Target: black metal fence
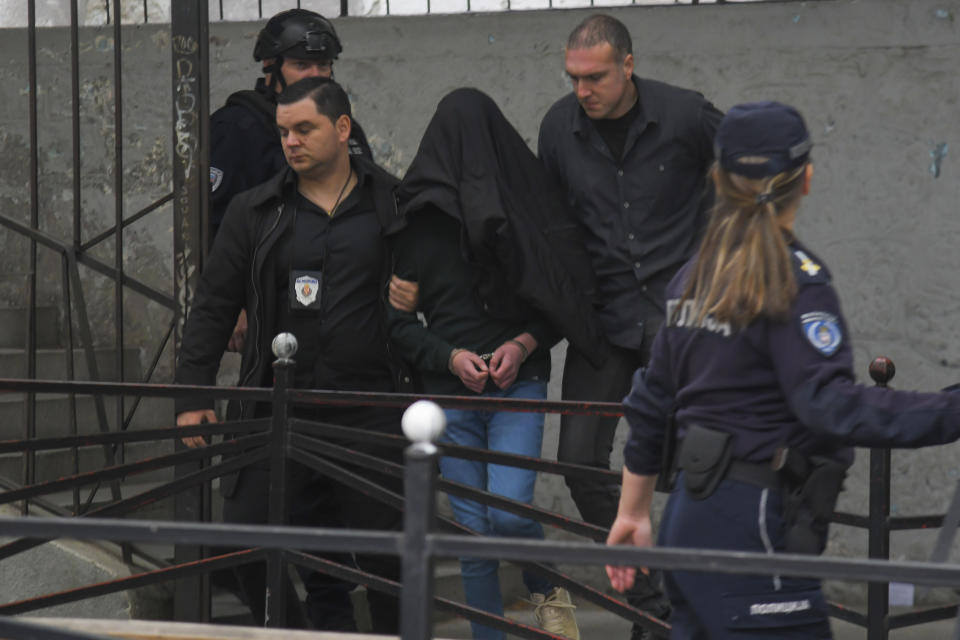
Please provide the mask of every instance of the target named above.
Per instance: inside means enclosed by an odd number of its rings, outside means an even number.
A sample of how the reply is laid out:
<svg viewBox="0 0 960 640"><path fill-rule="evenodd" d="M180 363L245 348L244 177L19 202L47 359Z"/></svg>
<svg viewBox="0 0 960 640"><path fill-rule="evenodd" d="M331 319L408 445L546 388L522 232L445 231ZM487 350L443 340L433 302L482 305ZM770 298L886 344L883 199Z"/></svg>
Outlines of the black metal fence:
<svg viewBox="0 0 960 640"><path fill-rule="evenodd" d="M286 409L289 404L406 406L419 397L409 395L308 391L286 388L286 374L293 361L279 362L274 389L246 389L80 382L0 381L0 389L9 392L122 394L132 396L222 397L238 400L273 402L272 418L191 427L38 439L0 443L0 453L15 451L34 452L59 448L117 444L197 435L225 437L222 442L200 449L190 449L139 461L0 492L0 505L32 500L66 489L128 479L152 470L224 457L220 462L204 465L197 470L133 496L73 514L83 519L127 516L142 507L196 488L253 463L271 460L271 529L262 530L255 543L263 548L241 550L201 559L198 545L183 545L191 559L127 578L0 605L0 615L11 615L169 580L179 580L177 591L209 593L195 584L213 571L266 560L269 574L280 582L285 564L296 564L395 595L402 593L397 583L291 549L313 549L311 545L286 547L282 552L265 543L285 520L283 495L286 481L283 467L289 459L324 473L405 513L408 528L425 525L433 494L408 488L404 497L364 478L363 469L398 478L403 477L403 466L367 456L337 444L337 440L368 441L399 448L407 443L401 436L361 432L341 426L287 418ZM600 541L607 533L600 528L442 479L439 488ZM655 630L666 631L665 624L547 566L523 558L521 566L545 574L581 598ZM525 467L541 471L617 478L614 472L444 444L443 454ZM551 634L442 598L435 598L434 606L526 638L557 638ZM494 400L497 410L620 414L620 405ZM333 550L366 551L401 548L386 533L373 534L369 545L354 532L331 531L320 535ZM42 526L52 525L47 534L24 537L0 547L0 561L60 536L59 522L43 517ZM183 541L163 533L171 524L152 523L144 526L159 533L155 537L105 538L134 542ZM491 400L463 397L443 398L445 406L464 408L491 408ZM178 619L209 619L208 602L193 601L194 608L179 608ZM282 595L268 600L268 619L282 626L286 608ZM469 535L476 533L451 520L439 517L438 524L446 531ZM10 527L0 524L0 537L20 536L20 520ZM422 554L404 542L404 564ZM130 545L130 554L146 556L139 547ZM284 595L285 590L274 584L269 592ZM215 543L221 548L230 543L231 535ZM433 458L425 468L434 475ZM225 529L248 531L231 525Z"/></svg>
<svg viewBox="0 0 960 640"><path fill-rule="evenodd" d="M307 391L286 388L286 372L290 363L280 363L274 389L243 389L81 382L0 381L0 388L8 392L90 394L175 397L216 396L239 400L273 402L272 418L193 427L46 438L0 443L0 454L14 451L33 452L90 446L116 446L120 444L164 439L175 440L189 435L224 436L224 441L201 449L180 451L137 462L110 465L100 470L0 492L0 505L39 499L54 492L129 479L152 470L193 464L199 468L144 492L93 508L82 508L74 513L83 519L125 516L157 501L198 489L216 478L269 458L272 472L270 521L274 526L284 523L285 476L281 470L289 459L333 477L409 515L420 513L420 507L411 510L404 497L365 479L360 468L399 478L404 467L365 455L336 444L337 439L369 440L399 448L405 445L403 437L361 432L340 426L286 418L287 404L406 406L417 397L408 395ZM289 549L281 553L263 549L239 551L201 559L197 546L179 545L175 564L124 579L0 605L0 614L16 614L163 581L180 580L176 592L208 593L197 578L218 570L265 559L278 581L286 563L297 564L390 593L400 593L398 584ZM439 483L442 490L481 501L599 541L606 537L603 529L444 480ZM548 574L551 580L587 600L637 622L664 631L666 625L593 588L577 582L547 566L525 560L524 568ZM444 454L525 467L541 471L618 478L615 472L454 446L444 445ZM435 606L527 638L550 638L556 636L438 597ZM545 411L620 414L617 404L547 403L519 400L493 402L500 411ZM22 539L0 546L0 560L35 547L56 535ZM193 607L178 607L178 618L203 620L209 617L208 603L192 599ZM465 408L490 408L490 400L454 397L442 400L446 406ZM270 620L282 624L285 607L282 597L269 600ZM464 534L476 533L448 519L438 520L443 529ZM140 548L130 545L129 554L147 557ZM219 463L199 465L217 456L225 456ZM17 535L15 530L0 529L0 536ZM162 535L147 539L154 543L168 539ZM273 586L271 593L285 592Z"/></svg>
<svg viewBox="0 0 960 640"><path fill-rule="evenodd" d="M394 0L213 0L209 4L207 14L210 21L250 21L263 20L281 10L295 7L313 10L329 17L363 17L393 15L419 15L530 10L591 8L604 9L631 6L664 6L731 5L745 3L764 3L817 2L822 0ZM149 24L170 22L173 11L166 3L144 0L140 4L129 3L118 4L116 0L92 0L86 4L86 14L79 19L84 26L123 24ZM42 6L46 11L39 17L41 26L68 26L72 19L60 8L56 11L50 6ZM78 0L71 0L70 14L75 14ZM0 26L27 26L9 22L11 16L6 16L7 22ZM25 4L33 6L36 0L25 0ZM176 4L177 0L171 0L170 5Z"/></svg>
<svg viewBox="0 0 960 640"><path fill-rule="evenodd" d="M184 389L149 385L170 342L179 335L202 263L205 234L208 73L207 49L209 18L225 18L223 0L170 0L170 16L156 16L150 3L143 1L143 22L171 21L171 86L172 188L145 206L129 211L123 200L124 184L123 55L120 0L103 0L103 10L113 38L112 102L108 105L114 117L110 189L113 198L112 225L94 234L85 233L81 171L81 112L78 2L69 2L71 114L70 154L74 169L71 187L69 233L62 237L45 230L42 209L37 77L38 55L36 2L28 0L28 45L26 55L29 84L28 216L26 222L5 211L0 214L0 225L28 240L25 342L26 379L37 377L39 255L46 250L57 258L64 319L66 378L75 377L74 351L79 350L92 380L103 380L94 351L96 344L81 267L109 280L113 289L112 335L115 350L113 367L118 381L131 378L122 354L127 345L125 311L129 306L129 291L160 306L170 315L167 327L146 350L149 364L140 384L46 383L31 381L0 381L3 390L24 392L23 438L18 442L0 443L0 453L22 453L25 463L18 483L7 482L0 502L22 504L24 512L52 491L72 490L72 506L53 505L56 512L92 517L125 514L153 501L176 495L178 521L201 520L209 509L208 482L236 465L256 458L250 448L269 447L266 423L230 424L229 433L244 434L199 453L181 451L136 463L124 463L125 444L153 440L175 441L187 432L173 430L128 431L142 397L173 397L189 393L267 400L270 392L232 389ZM869 515L837 514L836 522L869 530L871 558L888 558L891 531L941 526L944 516L890 517L890 452L871 451ZM147 216L173 214L174 272L172 291L155 287L129 274L125 265L124 230ZM871 640L885 638L889 629L953 616L956 606L889 616L886 583L871 582L867 614L834 607L835 616L866 626ZM158 580L189 576L192 589L177 589L181 613L210 596L202 581L193 579L213 567L239 564L254 553L205 560L193 544L178 546L177 569L167 568ZM73 476L57 483L37 483L37 452L81 447L101 446L107 468L82 474L75 460ZM67 437L37 438L37 394L66 393L70 403ZM121 500L121 482L132 475L177 464L178 481ZM496 503L586 537L602 541L603 530L526 506ZM98 434L79 435L75 399L84 394L94 395ZM287 390L289 401L330 402L376 402L360 394L329 394ZM534 460L512 460L537 471L570 474L604 473L595 470ZM321 432L334 433L337 428L290 420L295 438L314 438ZM93 506L93 490L82 501L79 486L107 486L113 502L106 506ZM620 411L618 407L580 407L564 403L544 403L537 410L566 413L584 410ZM644 618L600 593L577 592L638 621ZM212 455L247 452L220 465L203 465ZM20 540L0 549L0 558L30 545ZM504 461L491 452L463 451L484 461ZM199 428L196 433L224 435L223 425ZM336 0L341 16L352 12L347 0ZM401 405L412 398L397 396L380 400ZM264 2L256 2L257 13L244 19L264 17ZM97 254L107 244L114 246L108 260ZM111 417L104 395L117 396ZM467 495L468 490L441 483L441 488ZM149 553L127 545L125 556ZM319 4L297 0L296 5L319 9ZM546 0L545 7L560 6L560 1ZM466 0L465 11L477 8ZM38 601L22 607L45 606Z"/></svg>
<svg viewBox="0 0 960 640"><path fill-rule="evenodd" d="M86 15L101 15L109 30L112 64L109 77L109 96L102 107L113 115L106 139L110 149L103 172L105 180L91 188L81 157L91 133L81 125L85 117L81 65L80 27L84 23L77 0L63 4L68 7L69 71L62 77L70 86L68 105L70 128L68 150L71 172L68 193L55 204L45 204L53 198L43 192L42 146L39 132L43 110L37 102L46 89L38 79L40 51L37 1L25 0L27 45L24 55L30 89L27 94L26 215L13 207L0 211L0 227L26 243L25 262L19 270L24 274L24 377L37 378L41 333L38 308L53 296L62 322L64 379L75 379L82 368L92 380L155 382L158 371L169 371L202 265L207 242L209 71L209 20L223 19L241 0L169 0L169 13L157 15L157 2L144 0L128 18L118 20L130 6L120 0L90 1ZM145 204L134 207L123 197L131 184L128 175L130 128L125 119L124 75L126 63L122 24L170 21L170 53L171 57L169 182ZM170 282L151 283L129 265L137 259L128 248L129 232L136 224L159 217L170 221L173 261ZM137 417L140 400L121 397L109 408L98 395L95 399L97 427L103 434L113 429L127 430ZM149 336L129 339L131 309L145 301L158 308ZM23 439L38 435L38 398L33 392L23 396ZM33 485L38 477L38 462L33 452L26 452L18 479L20 484ZM143 351L146 366L142 374L132 371L123 354L132 347ZM262 0L248 0L253 13L244 19L258 19L282 7ZM106 343L112 345L111 374L104 374L95 351ZM78 433L76 400L71 396L66 426L70 433ZM184 515L204 508L203 497L182 498ZM105 207L84 205L93 190L107 192ZM126 458L123 443L103 451L117 460ZM104 229L90 218L107 208L110 220ZM330 14L316 2L293 0L282 5L316 8ZM342 16L352 12L346 0L332 0ZM55 229L52 218L69 220L64 230ZM118 489L115 483L108 488L116 498ZM57 292L42 291L45 282Z"/></svg>
<svg viewBox="0 0 960 640"><path fill-rule="evenodd" d="M284 566L297 564L403 598L403 639L429 638L434 607L527 638L554 638L558 636L433 595L433 560L438 557L490 557L512 560L527 569L543 573L578 597L664 636L669 630L666 624L554 569L551 563L618 564L740 573L772 573L870 582L868 610L861 614L831 604L832 615L866 627L869 640L883 640L892 629L956 616L956 605L890 617L886 595L888 581L952 587L960 586L960 567L942 563L888 562L890 530L941 525L944 516L889 518L889 451L873 451L871 466L871 509L869 515L835 514L837 523L866 528L871 538L870 560L692 550L607 548L596 543L607 536L604 529L435 477L437 453L567 475L617 477L615 472L456 446L421 443L406 448L406 466L367 456L344 445L344 441L369 441L399 449L407 445L402 436L362 432L348 427L287 417L289 406L360 405L403 408L421 396L297 390L287 386L292 360L278 360L273 390L62 381L0 380L0 392L123 395L134 397L212 397L272 403L272 418L183 427L0 442L0 453L41 451L84 446L110 447L137 441L178 440L185 436L223 437L222 441L197 449L184 449L138 462L111 464L102 469L22 487L7 487L0 495L0 504L26 503L60 491L120 482L153 470L193 464L197 469L140 493L94 507L61 510L62 517L0 518L0 537L14 540L0 546L0 561L59 537L123 542L129 554L149 557L136 543L173 543L189 552L190 560L168 563L152 558L159 567L136 575L0 605L0 617L172 580L195 589L211 572L266 561L271 582L267 604L269 625L283 625L285 612ZM300 463L404 512L404 533L284 527L285 463ZM268 527L202 523L117 520L157 501L208 485L212 480L264 460L271 460L271 509ZM434 516L435 487L583 536L595 542L565 543L479 537L456 522ZM620 405L451 397L434 398L448 408L619 415ZM385 552L403 556L403 585L308 553L318 551ZM179 620L209 620L209 601L194 600L192 608L179 608ZM367 470L404 480L403 496L366 478ZM36 635L36 628L19 632L16 623L6 621L5 637L67 637ZM203 558L204 545L239 548Z"/></svg>

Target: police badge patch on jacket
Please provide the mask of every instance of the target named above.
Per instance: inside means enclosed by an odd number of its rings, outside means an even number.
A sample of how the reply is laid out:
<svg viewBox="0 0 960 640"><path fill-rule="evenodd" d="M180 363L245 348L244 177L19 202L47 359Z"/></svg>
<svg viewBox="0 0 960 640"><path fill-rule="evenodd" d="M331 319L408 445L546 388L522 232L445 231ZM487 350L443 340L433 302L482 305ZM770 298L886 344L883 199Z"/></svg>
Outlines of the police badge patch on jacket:
<svg viewBox="0 0 960 640"><path fill-rule="evenodd" d="M290 288L289 297L291 310L297 311L308 310L319 311L322 307L320 294L324 275L319 271L293 270L290 274Z"/></svg>

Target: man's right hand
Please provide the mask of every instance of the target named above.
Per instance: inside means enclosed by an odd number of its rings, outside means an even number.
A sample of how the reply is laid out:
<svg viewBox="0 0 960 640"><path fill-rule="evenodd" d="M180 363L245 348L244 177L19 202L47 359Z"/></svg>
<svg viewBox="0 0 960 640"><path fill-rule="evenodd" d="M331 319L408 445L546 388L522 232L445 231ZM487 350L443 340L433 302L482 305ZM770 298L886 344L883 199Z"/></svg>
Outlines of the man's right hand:
<svg viewBox="0 0 960 640"><path fill-rule="evenodd" d="M176 422L178 427L193 426L206 423L217 423L218 421L215 412L210 409L201 409L203 410L186 411L178 414ZM207 442L203 436L191 436L180 439L188 448L196 448L206 446Z"/></svg>
<svg viewBox="0 0 960 640"><path fill-rule="evenodd" d="M462 350L454 353L450 366L451 370L462 382L468 389L476 393L482 393L489 375L488 367L485 361L476 354L467 350Z"/></svg>
<svg viewBox="0 0 960 640"><path fill-rule="evenodd" d="M395 275L392 275L388 289L388 300L391 305L399 311L412 313L417 310L418 302L418 283L414 281L409 281L402 279Z"/></svg>
<svg viewBox="0 0 960 640"><path fill-rule="evenodd" d="M242 309L238 317L237 322L227 346L227 351L232 352L241 352L244 345L248 327L246 310Z"/></svg>

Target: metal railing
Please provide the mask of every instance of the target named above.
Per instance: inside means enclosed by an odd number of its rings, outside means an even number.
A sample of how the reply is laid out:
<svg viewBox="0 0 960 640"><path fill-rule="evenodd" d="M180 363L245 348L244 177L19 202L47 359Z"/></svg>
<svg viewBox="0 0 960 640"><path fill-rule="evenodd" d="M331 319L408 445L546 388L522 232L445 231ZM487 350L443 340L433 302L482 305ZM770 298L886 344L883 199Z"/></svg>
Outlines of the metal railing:
<svg viewBox="0 0 960 640"><path fill-rule="evenodd" d="M144 0L133 5L135 13L118 20L131 5L120 0L72 0L61 5L24 0L27 48L24 52L29 86L26 102L28 144L23 158L28 167L26 215L12 208L0 212L0 227L25 241L23 299L15 301L25 307L24 374L30 378L38 376L38 307L54 299L63 322L64 377L72 380L83 365L93 380L154 382L158 371L169 371L203 262L207 241L209 70L209 24L211 19L259 19L287 6L302 6L330 14L356 14L346 0L312 1L248 0L249 12L233 15L228 8L244 5L240 0ZM125 174L130 162L132 133L123 116L132 104L124 89L124 24L170 22L171 79L168 165L159 171L173 176L169 184L151 187L143 202L133 206L124 196L133 184ZM39 133L41 117L38 99L48 90L38 78L38 60L44 47L37 43L40 24L67 24L63 38L69 37L69 71L55 81L70 87L67 105L69 116L69 173L67 194L45 195L41 160L46 154ZM88 115L80 52L80 26L101 19L109 26L104 42L109 41L111 65L107 72L103 108L112 116L104 125L108 146L106 183L92 187L81 159L95 135L81 125ZM129 267L137 258L124 238L135 224L158 217L172 219L170 242L173 256L170 282L150 283ZM140 408L139 401L121 398L109 409L98 396L95 401L99 430L128 429ZM159 309L150 319L149 335L130 339L131 316L143 298ZM37 435L39 409L36 394L25 395L23 438ZM26 454L19 483L32 485L39 475L35 455ZM144 351L145 370L139 376L132 371L123 353L131 347ZM112 346L111 376L103 375L94 350L105 344ZM71 395L67 426L77 433L77 407ZM204 508L202 497L193 497L183 505L184 513ZM126 452L122 445L104 452L122 461ZM109 221L94 220L97 211L108 211ZM83 203L103 189L102 202ZM465 0L467 10L477 10L476 0ZM44 273L44 260L52 256L50 273ZM53 221L67 220L62 230ZM107 287L98 287L100 277L108 282Z"/></svg>
<svg viewBox="0 0 960 640"><path fill-rule="evenodd" d="M900 580L933 586L951 587L960 584L960 567L933 563L832 558L815 556L661 548L608 547L601 545L505 538L470 538L433 532L427 519L431 512L425 509L417 513L425 519L417 527L426 534L418 535L415 527L402 534L349 530L335 530L286 527L199 524L135 521L16 518L0 518L0 529L6 534L28 538L60 538L136 542L173 541L186 544L252 546L277 549L294 548L315 551L373 550L404 556L411 560L406 567L403 592L414 600L412 609L404 605L403 639L429 638L429 617L424 616L424 608L435 606L427 596L432 573L424 569L433 558L464 556L547 562L563 556L564 562L587 565L622 565L656 567L669 570L706 571L739 574L786 574L802 577L880 582ZM414 469L420 469L425 477L433 477L433 455L412 456L407 454L410 507L416 503L416 495L428 496L429 487ZM0 617L4 637L17 638L16 622ZM419 562L420 570L410 570L413 561Z"/></svg>
<svg viewBox="0 0 960 640"><path fill-rule="evenodd" d="M26 5L27 41L26 62L29 86L28 101L28 169L29 215L24 219L13 210L0 212L0 226L27 241L25 293L22 303L26 311L24 351L26 377L35 378L38 370L38 308L41 302L38 292L42 251L51 252L60 263L54 280L59 280L60 309L62 313L66 378L74 378L77 367L75 352L80 351L90 379L103 380L95 353L97 346L108 340L114 350L112 365L116 379L125 380L131 376L123 356L128 337L124 311L129 307L128 292L132 292L169 312L166 329L153 336L157 343L141 342L136 346L147 348L149 365L143 377L144 383L152 380L174 331L177 290L167 291L148 284L127 272L124 231L149 214L168 213L175 194L167 193L131 213L124 202L124 149L123 32L119 21L113 21L111 30L112 44L111 102L104 106L112 112L110 168L110 182L101 187L112 201L112 225L97 233L90 233L91 221L83 203L90 190L84 188L81 154L81 85L79 33L80 21L78 0L69 1L70 156L72 164L68 211L61 211L70 221L68 230L54 231L55 205L42 211L38 100L41 91L38 82L37 2L29 0ZM81 267L112 282L111 338L96 336L87 297L93 283L88 274L81 275ZM122 432L130 426L139 402L128 405L123 397L118 397L112 417L99 396L94 399L99 431L109 433L111 421ZM37 394L27 393L24 400L23 438L29 439L37 437ZM21 483L29 486L37 480L37 463L33 451L24 455ZM69 433L77 434L77 409L74 396L69 397ZM109 464L123 459L123 448L107 447L103 450ZM118 15L122 6L120 0L107 0L101 5ZM107 243L113 246L109 258L100 257ZM115 498L119 496L116 482L109 487ZM78 460L73 459L74 472L79 470Z"/></svg>
<svg viewBox="0 0 960 640"><path fill-rule="evenodd" d="M26 501L73 486L117 480L149 470L220 455L230 456L193 474L85 513L79 518L0 518L0 536L18 539L0 547L0 560L57 538L110 541L128 544L169 542L190 546L243 547L238 550L184 564L165 566L121 579L0 605L0 617L165 581L189 578L257 561L268 563L273 598L268 600L271 624L282 625L284 612L283 566L292 564L335 575L402 598L402 637L406 640L430 638L434 606L525 638L555 638L551 634L433 595L433 559L465 556L509 559L527 568L543 572L578 595L663 635L667 625L562 574L541 563L610 564L659 567L665 569L790 575L828 579L861 580L885 589L889 580L948 587L960 585L960 568L949 564L662 548L639 549L575 543L477 537L456 523L434 516L435 487L450 491L596 539L603 539L605 531L534 508L436 480L437 454L472 457L546 471L583 474L607 472L479 450L419 443L407 448L404 467L371 458L330 441L358 438L404 447L402 437L362 432L346 427L287 418L285 408L292 405L364 405L402 408L421 396L390 394L307 391L288 388L287 373L293 361L279 362L274 389L252 389L15 380L0 380L0 389L9 392L57 392L122 394L135 396L222 397L273 403L273 418L158 430L62 437L0 443L0 452L42 450L59 447L106 446L137 440L233 434L217 445L193 449L0 493L0 503ZM404 511L404 533L285 527L282 500L275 500L269 526L120 520L110 519L266 458L293 460L329 475ZM448 397L436 398L449 407L525 411L617 413L619 405ZM309 551L383 552L403 556L403 585L310 555ZM920 612L899 619L875 608L873 596L865 619L870 639L885 637L886 629L951 617L943 612L936 617ZM3 637L66 638L87 636L0 619ZM871 516L856 522L857 516L838 514L837 522L867 526L872 536L913 523ZM404 495L394 494L343 465L404 477ZM272 466L271 493L283 495L286 480L281 466ZM940 516L928 516L922 523L935 524ZM437 525L458 535L434 532Z"/></svg>
<svg viewBox="0 0 960 640"><path fill-rule="evenodd" d="M868 482L869 486L868 513L864 515L836 512L832 518L832 522L866 530L868 535L868 558L886 560L890 558L890 538L893 531L940 528L945 525L946 516L942 514L891 517L891 449L874 448L869 450ZM829 603L831 615L866 629L868 640L887 640L891 630L952 618L958 614L958 604L952 604L890 615L889 587L888 583L870 582L867 588L867 607L865 613ZM885 388L895 375L895 366L889 358L877 357L869 365L869 374L878 386ZM952 501L951 510L955 516L941 533L938 549L952 541L958 525L956 518L960 513L960 485ZM936 548L930 562L945 561L945 552L939 560Z"/></svg>
<svg viewBox="0 0 960 640"><path fill-rule="evenodd" d="M224 436L223 441L200 449L188 449L23 487L8 487L0 495L0 504L26 503L56 492L121 481L151 471L194 463L196 470L143 492L102 505L74 510L74 518L0 518L0 538L19 538L0 547L0 561L59 537L120 541L128 551L153 561L157 568L133 576L0 605L0 617L171 580L198 582L212 572L255 562L267 562L271 576L270 623L282 625L287 605L281 582L286 564L306 567L394 595L414 594L414 602L404 602L404 638L429 638L430 606L527 638L552 638L551 634L432 595L432 558L465 556L506 558L529 570L540 572L581 598L661 635L669 629L664 623L554 569L548 562L619 564L741 573L769 573L869 581L866 614L830 604L831 615L866 627L869 640L884 640L891 629L955 617L956 604L891 616L886 596L889 580L939 586L960 586L960 568L939 562L888 562L890 531L942 525L945 516L889 517L890 470L888 449L871 451L870 513L866 516L836 513L833 521L869 530L870 560L667 549L607 549L597 545L480 538L457 522L434 516L435 487L600 542L606 537L605 529L435 477L437 454L523 467L541 472L613 479L620 474L583 466L450 445L412 447L407 451L405 467L355 451L343 442L371 442L400 449L407 443L402 437L289 417L289 406L346 406L406 407L421 395L318 391L289 388L290 359L276 364L275 388L263 389L0 379L0 392L123 395L141 397L222 398L272 403L272 418L183 427L31 439L0 443L0 454L95 446L107 448L130 442L177 440L185 436ZM217 478L264 460L271 460L271 513L268 527L113 520L154 502L207 485ZM302 464L404 512L404 534L284 527L286 478L282 468L289 461ZM620 415L620 405L445 396L433 398L450 408ZM305 553L310 550L396 553L404 558L403 588L396 582ZM170 542L191 551L191 561L169 564L151 557L133 544ZM365 469L405 481L403 496L364 477ZM178 619L209 620L209 600L178 611ZM252 547L202 558L201 545ZM880 385L892 378L892 365L870 368ZM954 513L942 539L952 540L956 525ZM201 465L217 456L224 456L220 462Z"/></svg>
<svg viewBox="0 0 960 640"><path fill-rule="evenodd" d="M264 20L280 10L296 7L310 9L329 17L364 17L398 15L418 15L584 8L611 9L630 6L672 6L727 5L750 3L821 1L817 0L214 0L209 4L208 16L210 21L255 21ZM83 4L84 12L82 16L77 14L80 24L87 26L107 26L115 24L161 24L171 22L171 1L144 0L140 3L117 4L116 0L90 0ZM50 4L42 6L36 23L42 26L67 26L71 24L70 14L76 14L80 0L71 0L62 6ZM0 16L0 27L27 27L28 20L16 13ZM25 6L35 4L35 0L25 0Z"/></svg>
<svg viewBox="0 0 960 640"><path fill-rule="evenodd" d="M6 392L92 394L168 397L215 397L272 403L272 418L188 427L32 439L0 443L0 454L17 451L32 452L182 438L191 435L224 436L224 441L201 449L186 449L140 461L110 465L103 469L0 492L0 504L25 502L64 490L122 480L151 471L193 464L197 469L141 493L75 513L83 519L125 516L157 501L190 491L253 463L269 460L271 469L271 525L280 526L284 521L286 478L282 467L293 461L331 477L409 515L409 491L406 498L365 478L363 469L399 479L404 471L402 466L349 449L341 441L370 442L400 448L406 444L400 435L387 435L289 417L287 406L334 406L353 405L404 407L420 397L412 395L308 391L288 388L287 375L293 361L277 361L274 389L251 389L84 382L19 380L1 380L0 389ZM269 575L280 581L286 564L295 564L393 594L401 593L397 583L290 549L281 552L266 548L264 538L256 543L264 548L238 551L203 559L196 546L179 545L174 564L126 578L0 605L0 615L9 615L175 579L190 592L210 593L196 578L218 570L258 561L267 561ZM441 489L602 542L606 534L604 529L442 479ZM620 405L447 397L439 400L447 407L524 411L620 415ZM526 560L520 564L526 569L546 575L554 582L582 598L630 620L662 632L669 628L662 622L550 567ZM539 471L616 479L620 475L615 472L445 444L441 449L445 455L519 466ZM524 638L556 638L551 634L438 597L435 606ZM0 547L0 561L37 546L55 535L20 539ZM178 619L209 620L208 601L199 606L195 600L193 609L179 607ZM282 595L268 600L269 620L281 625L286 608ZM473 536L477 533L451 520L440 517L437 522L446 531ZM17 536L16 531L0 526L0 537ZM129 546L129 553L147 557L139 547ZM285 594L286 590L273 583L269 592ZM201 465L217 456L225 456L219 463ZM150 541L155 543L170 539L161 534ZM361 546L350 551L369 550Z"/></svg>

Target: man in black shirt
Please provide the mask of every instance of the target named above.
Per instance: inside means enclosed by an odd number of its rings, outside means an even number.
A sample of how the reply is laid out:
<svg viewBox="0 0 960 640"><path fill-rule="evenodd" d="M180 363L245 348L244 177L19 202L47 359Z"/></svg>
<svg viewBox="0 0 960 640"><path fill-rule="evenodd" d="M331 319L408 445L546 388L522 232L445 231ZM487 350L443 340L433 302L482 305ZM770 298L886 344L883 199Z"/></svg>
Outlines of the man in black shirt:
<svg viewBox="0 0 960 640"><path fill-rule="evenodd" d="M287 167L276 129L275 116L277 99L287 86L307 77L333 77L333 65L343 48L332 23L319 14L305 9L290 9L274 15L259 33L253 54L255 61L262 63L263 77L258 79L254 89L237 91L229 96L225 104L210 117L210 203L208 243L211 248L228 206L235 195L263 183ZM349 141L351 154L364 156L372 161L372 155L364 132L354 120ZM229 351L241 351L247 331L246 313L242 311L228 346Z"/></svg>
<svg viewBox="0 0 960 640"><path fill-rule="evenodd" d="M595 307L612 349L605 365L596 370L577 348L568 348L562 383L564 400L621 401L630 389L632 373L648 360L652 340L663 319L665 285L697 247L709 204L704 196L707 170L713 159L713 136L722 114L700 94L635 76L631 39L626 26L608 15L594 15L579 24L569 36L564 63L575 91L553 104L541 123L538 148L541 161L563 189L581 225L596 277ZM558 456L559 460L608 468L617 419L591 416L562 416ZM619 497L619 486L570 478L566 481L584 520L608 528L615 518ZM655 614L666 615L666 605L654 584L640 584L630 601ZM634 637L641 637L642 630L635 626Z"/></svg>
<svg viewBox="0 0 960 640"><path fill-rule="evenodd" d="M259 78L254 89L238 91L230 95L225 104L211 116L210 184L210 239L211 245L230 202L236 194L263 183L287 166L276 130L275 115L277 98L287 86L307 77L333 77L333 65L343 47L331 22L319 14L303 9L292 9L274 15L259 33L253 56L262 65L263 77ZM362 129L354 121L350 141L351 153L373 159Z"/></svg>
<svg viewBox="0 0 960 640"><path fill-rule="evenodd" d="M349 153L350 105L344 90L328 78L308 78L287 87L277 102L277 127L289 168L232 200L200 281L194 304L187 319L176 374L178 383L211 385L240 308L249 309L250 331L243 348L239 382L244 386L270 386L272 376L270 342L281 331L294 332L300 345L294 379L297 387L386 392L398 390L400 372L393 365L386 338L382 292L390 272L388 250L382 236L398 226L393 195L396 180L371 162ZM290 465L290 522L305 526L348 526L364 529L390 529L398 527L401 514L300 465ZM269 467L255 464L224 484L224 519L229 522L264 523L267 515ZM312 573L305 575L308 617L317 629L355 629L349 594ZM295 416L399 434L399 411L362 407L295 411ZM397 599L369 590L374 632L397 634ZM263 624L264 583L261 564L237 572L255 617ZM192 398L177 401L178 426L217 421L210 399ZM362 569L394 579L399 577L399 562L394 556L356 556ZM232 419L268 416L270 404L245 403L228 411ZM303 625L297 606L287 615L290 624ZM190 447L204 446L203 438L183 438ZM352 443L355 448L384 455Z"/></svg>

